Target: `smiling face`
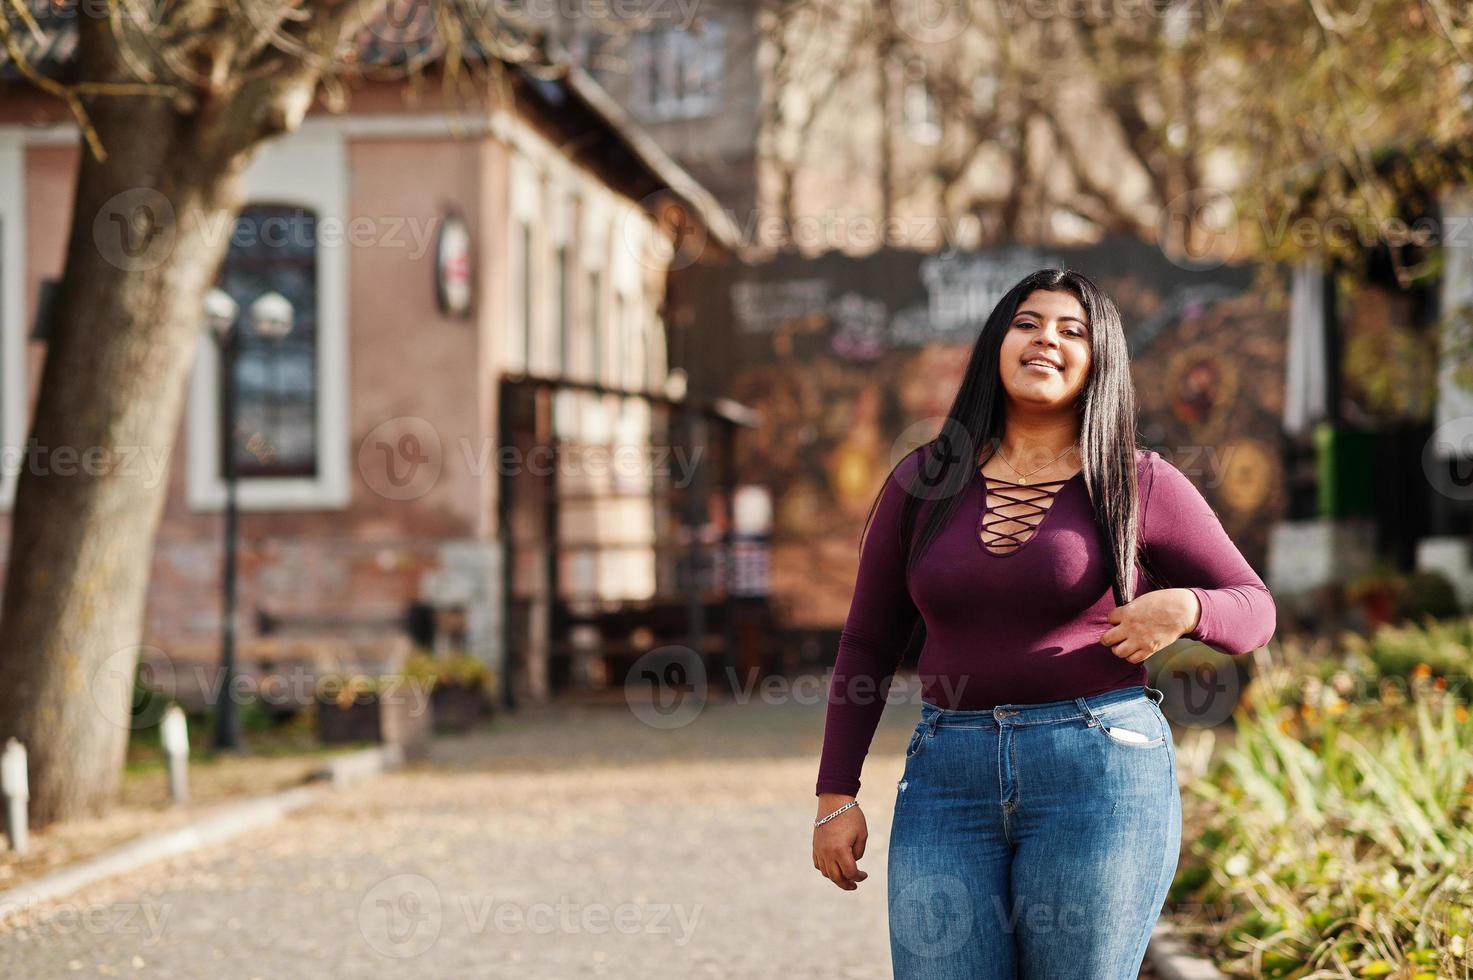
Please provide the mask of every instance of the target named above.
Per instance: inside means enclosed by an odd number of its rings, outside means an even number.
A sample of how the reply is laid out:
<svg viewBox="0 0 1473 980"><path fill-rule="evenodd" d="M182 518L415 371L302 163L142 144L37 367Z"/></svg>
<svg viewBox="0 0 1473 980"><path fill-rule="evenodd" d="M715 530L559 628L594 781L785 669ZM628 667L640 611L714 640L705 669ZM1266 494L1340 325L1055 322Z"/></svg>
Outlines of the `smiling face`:
<svg viewBox="0 0 1473 980"><path fill-rule="evenodd" d="M1037 289L1020 302L999 351L999 370L1008 399L1012 403L1039 409L1061 408L1072 404L1083 389L1091 363L1090 328L1084 308L1072 293Z"/></svg>

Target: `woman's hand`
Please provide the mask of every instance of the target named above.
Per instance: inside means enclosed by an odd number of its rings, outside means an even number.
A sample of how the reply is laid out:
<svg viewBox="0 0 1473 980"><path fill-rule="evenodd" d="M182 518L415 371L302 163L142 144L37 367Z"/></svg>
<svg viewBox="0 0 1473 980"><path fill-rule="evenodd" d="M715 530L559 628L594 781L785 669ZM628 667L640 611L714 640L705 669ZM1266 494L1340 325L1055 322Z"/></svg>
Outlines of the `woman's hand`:
<svg viewBox="0 0 1473 980"><path fill-rule="evenodd" d="M855 806L822 825L814 828L813 843L813 858L815 867L842 889L854 891L860 881L867 879L867 873L858 869L856 861L863 856L867 839L867 825L860 806ZM856 797L837 794L824 794L819 797L818 811L815 820L825 817Z"/></svg>
<svg viewBox="0 0 1473 980"><path fill-rule="evenodd" d="M1114 625L1100 636L1099 642L1111 648L1115 656L1133 663L1140 663L1197 626L1200 613L1200 604L1194 592L1185 588L1170 588L1148 592L1121 606L1117 606L1108 613L1108 620Z"/></svg>

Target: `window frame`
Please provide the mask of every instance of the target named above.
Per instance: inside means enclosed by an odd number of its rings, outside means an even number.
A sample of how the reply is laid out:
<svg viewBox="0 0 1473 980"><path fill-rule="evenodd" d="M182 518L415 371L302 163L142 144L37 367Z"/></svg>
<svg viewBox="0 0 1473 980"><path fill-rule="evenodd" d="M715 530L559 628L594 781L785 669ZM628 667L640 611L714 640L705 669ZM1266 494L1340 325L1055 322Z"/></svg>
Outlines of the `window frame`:
<svg viewBox="0 0 1473 980"><path fill-rule="evenodd" d="M325 221L345 228L348 218L348 175L346 145L339 129L302 130L262 147L245 175L245 203L307 209L315 214L319 238L316 249L317 399L314 418L318 465L314 476L240 476L237 481L238 506L243 510L305 510L346 508L350 501L349 463L348 252L343 235L323 235ZM190 384L186 462L186 500L192 510L211 511L223 509L227 492L218 465L222 458L219 350L202 325Z"/></svg>
<svg viewBox="0 0 1473 980"><path fill-rule="evenodd" d="M727 26L719 19L706 16L696 28L674 25L657 26L634 35L629 42L634 49L629 60L633 74L629 86L631 100L637 114L646 121L661 122L714 116L721 110L725 94L725 70L727 47ZM689 90L690 81L699 78L700 89Z"/></svg>

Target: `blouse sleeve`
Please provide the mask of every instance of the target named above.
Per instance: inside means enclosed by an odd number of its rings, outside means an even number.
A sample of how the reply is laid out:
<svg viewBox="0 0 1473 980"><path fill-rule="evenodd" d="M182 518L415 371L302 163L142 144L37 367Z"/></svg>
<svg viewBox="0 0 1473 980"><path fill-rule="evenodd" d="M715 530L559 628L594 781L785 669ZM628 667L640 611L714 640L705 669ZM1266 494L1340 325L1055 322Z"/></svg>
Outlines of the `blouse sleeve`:
<svg viewBox="0 0 1473 980"><path fill-rule="evenodd" d="M918 467L918 450L904 460L886 480L864 540L851 604L841 635L828 693L824 736L816 793L858 794L861 769L886 702L888 688L919 614L907 586L900 535L909 479Z"/></svg>
<svg viewBox="0 0 1473 980"><path fill-rule="evenodd" d="M1269 590L1227 534L1215 512L1194 484L1175 466L1153 451L1150 455L1149 483L1142 522L1142 546L1151 567L1173 587L1186 587L1196 595L1202 609L1197 627L1183 635L1229 654L1244 654L1267 644L1276 629L1276 608Z"/></svg>

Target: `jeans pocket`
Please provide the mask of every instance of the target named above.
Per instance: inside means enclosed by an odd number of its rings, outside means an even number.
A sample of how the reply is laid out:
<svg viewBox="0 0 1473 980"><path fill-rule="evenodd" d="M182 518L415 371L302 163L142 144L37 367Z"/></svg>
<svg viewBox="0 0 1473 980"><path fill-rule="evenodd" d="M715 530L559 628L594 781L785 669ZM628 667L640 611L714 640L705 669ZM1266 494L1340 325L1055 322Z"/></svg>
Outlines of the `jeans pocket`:
<svg viewBox="0 0 1473 980"><path fill-rule="evenodd" d="M906 760L912 758L920 752L923 746L927 729L924 723L917 725L911 736L906 752Z"/></svg>
<svg viewBox="0 0 1473 980"><path fill-rule="evenodd" d="M1100 716L1098 727L1101 733L1114 744L1137 749L1147 749L1163 745L1166 741L1165 721L1154 702L1145 699L1141 704Z"/></svg>

